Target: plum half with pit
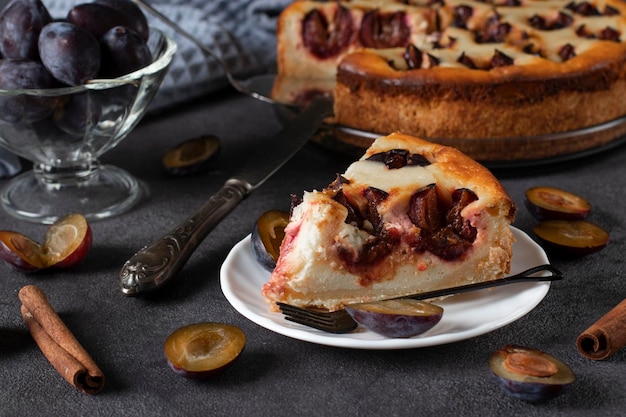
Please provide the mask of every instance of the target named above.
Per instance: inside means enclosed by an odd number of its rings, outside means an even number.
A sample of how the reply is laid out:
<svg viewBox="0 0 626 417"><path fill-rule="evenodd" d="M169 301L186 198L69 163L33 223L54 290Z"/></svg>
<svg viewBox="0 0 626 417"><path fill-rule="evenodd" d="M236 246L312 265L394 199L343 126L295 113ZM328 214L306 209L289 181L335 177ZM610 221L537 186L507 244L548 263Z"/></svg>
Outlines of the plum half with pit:
<svg viewBox="0 0 626 417"><path fill-rule="evenodd" d="M532 402L547 401L563 393L575 380L575 375L567 365L556 357L536 349L513 345L507 345L489 355L489 366L496 379L497 383L504 392L514 398Z"/></svg>
<svg viewBox="0 0 626 417"><path fill-rule="evenodd" d="M355 321L371 331L389 338L408 338L422 334L434 327L441 319L444 312L443 308L432 303L410 299L395 299L347 305L345 309Z"/></svg>
<svg viewBox="0 0 626 417"><path fill-rule="evenodd" d="M205 322L188 325L180 328L169 335L165 341L164 350L167 361L172 370L177 374L192 379L202 379L210 377L224 370L238 358L245 347L246 339L244 332L238 327L224 323Z"/></svg>
<svg viewBox="0 0 626 417"><path fill-rule="evenodd" d="M540 220L549 220L553 219L560 220L581 220L586 218L589 214L591 210L591 205L587 200L575 194L555 187L540 186L529 188L525 193L525 204L527 208L533 216Z"/></svg>
<svg viewBox="0 0 626 417"><path fill-rule="evenodd" d="M284 211L276 210L270 210L263 213L257 220L251 236L251 246L256 259L265 269L271 272L275 268L280 252L280 247L285 235L284 229L289 224L289 213Z"/></svg>
<svg viewBox="0 0 626 417"><path fill-rule="evenodd" d="M90 225L82 215L74 213L61 218L51 225L46 231L43 244L41 244L19 232L4 230L0 230L0 258L16 269L25 272L33 272L52 267L60 269L73 267L82 261L87 255L92 245L93 237Z"/></svg>
<svg viewBox="0 0 626 417"><path fill-rule="evenodd" d="M598 225L585 220L572 221L558 220L546 220L534 226L533 230L534 234L538 237L545 249L554 253L562 255L583 256L596 252L604 248L609 243L610 237L609 233Z"/></svg>

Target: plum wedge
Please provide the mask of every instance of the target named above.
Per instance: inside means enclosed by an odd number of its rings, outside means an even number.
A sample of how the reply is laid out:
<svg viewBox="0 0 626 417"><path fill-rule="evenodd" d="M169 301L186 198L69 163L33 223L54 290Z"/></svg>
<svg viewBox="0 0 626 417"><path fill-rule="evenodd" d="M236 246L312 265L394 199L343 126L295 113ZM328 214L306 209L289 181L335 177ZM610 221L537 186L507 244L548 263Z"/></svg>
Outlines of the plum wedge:
<svg viewBox="0 0 626 417"><path fill-rule="evenodd" d="M527 208L533 216L540 220L581 220L586 218L591 210L591 205L587 200L573 193L555 187L539 186L530 188L525 192L525 204Z"/></svg>
<svg viewBox="0 0 626 417"><path fill-rule="evenodd" d="M546 220L536 225L533 229L534 234L539 238L545 248L549 251L565 255L572 255L579 256L588 255L602 249L609 243L610 237L609 233L599 226L586 220L571 221L559 220Z"/></svg>

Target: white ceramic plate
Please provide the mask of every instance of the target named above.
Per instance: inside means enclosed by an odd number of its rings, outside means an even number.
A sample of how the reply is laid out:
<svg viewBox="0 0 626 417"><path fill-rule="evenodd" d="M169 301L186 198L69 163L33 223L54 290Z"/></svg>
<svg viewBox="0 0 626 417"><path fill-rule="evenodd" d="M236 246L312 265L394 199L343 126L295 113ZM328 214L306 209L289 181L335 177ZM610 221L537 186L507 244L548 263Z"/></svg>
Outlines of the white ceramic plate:
<svg viewBox="0 0 626 417"><path fill-rule="evenodd" d="M248 319L261 326L288 337L319 344L347 348L370 349L397 349L414 348L439 345L458 341L484 334L502 327L520 318L535 308L546 295L550 287L550 282L526 283L519 283L452 296L436 303L444 308L444 314L440 322L427 332L412 338L386 338L360 327L354 332L346 334L334 334L325 332L285 320L281 313L271 312L268 304L261 294L262 285L269 280L269 274L256 260L250 245L249 235L232 248L221 268L221 285L223 293L235 309ZM513 248L511 275L535 266L549 263L546 253L525 233L513 227L513 231L516 241Z"/></svg>

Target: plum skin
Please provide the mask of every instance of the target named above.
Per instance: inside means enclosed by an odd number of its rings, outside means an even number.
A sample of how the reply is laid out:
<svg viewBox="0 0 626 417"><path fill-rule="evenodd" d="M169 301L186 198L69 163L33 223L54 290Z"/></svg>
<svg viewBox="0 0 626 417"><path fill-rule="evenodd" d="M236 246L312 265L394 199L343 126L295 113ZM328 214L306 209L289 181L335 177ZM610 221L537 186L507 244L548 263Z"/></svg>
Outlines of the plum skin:
<svg viewBox="0 0 626 417"><path fill-rule="evenodd" d="M489 358L489 365L498 385L505 393L513 398L531 402L544 402L562 394L575 380L575 376L569 367L557 358L539 350L516 345L507 345L492 353ZM538 363L542 366L536 369L531 365L528 370L511 368L507 363L508 358L513 355L526 355L529 359L529 363ZM538 372L532 375L537 369Z"/></svg>
<svg viewBox="0 0 626 417"><path fill-rule="evenodd" d="M439 323L443 316L444 309L433 304L415 300L404 299L402 300L389 300L377 302L346 305L345 309L356 322L373 332L389 338L410 338L424 333Z"/></svg>
<svg viewBox="0 0 626 417"><path fill-rule="evenodd" d="M256 259L262 267L270 272L272 272L276 266L276 262L279 255L280 245L284 237L284 230L289 222L289 213L284 211L276 210L270 210L263 213L257 220L251 235L251 247Z"/></svg>

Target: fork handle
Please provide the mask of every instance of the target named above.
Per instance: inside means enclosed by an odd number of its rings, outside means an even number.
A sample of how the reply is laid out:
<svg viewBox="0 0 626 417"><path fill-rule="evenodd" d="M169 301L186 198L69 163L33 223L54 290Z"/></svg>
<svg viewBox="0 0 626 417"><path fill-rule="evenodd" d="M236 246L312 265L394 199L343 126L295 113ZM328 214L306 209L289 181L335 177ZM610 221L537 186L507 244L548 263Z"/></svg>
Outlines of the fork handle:
<svg viewBox="0 0 626 417"><path fill-rule="evenodd" d="M206 203L194 214L170 232L151 244L142 248L129 259L123 266L119 275L121 291L124 295L135 296L152 291L162 286L180 271L193 252L215 226L243 200L251 190L251 186L247 182L233 178L228 180L218 192L212 195Z"/></svg>
<svg viewBox="0 0 626 417"><path fill-rule="evenodd" d="M530 268L517 274L506 277L500 279L482 282L456 287L426 292L407 296L399 297L398 298L421 300L440 297L455 294L505 285L518 282L532 282L555 281L563 279L562 273L555 267L549 264L545 264ZM536 273L546 271L550 272L550 275L534 276Z"/></svg>

